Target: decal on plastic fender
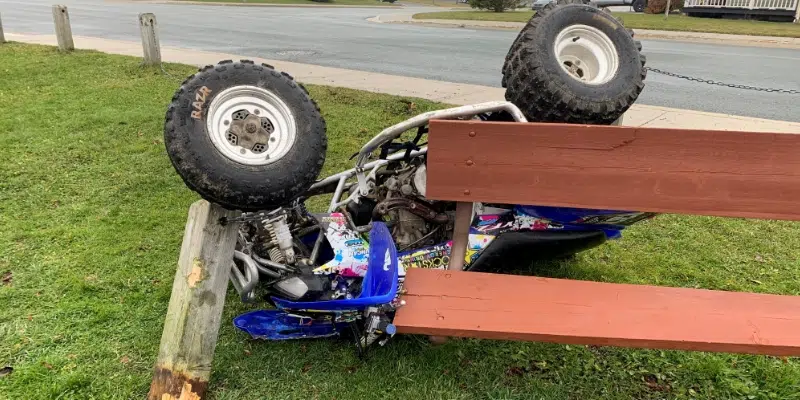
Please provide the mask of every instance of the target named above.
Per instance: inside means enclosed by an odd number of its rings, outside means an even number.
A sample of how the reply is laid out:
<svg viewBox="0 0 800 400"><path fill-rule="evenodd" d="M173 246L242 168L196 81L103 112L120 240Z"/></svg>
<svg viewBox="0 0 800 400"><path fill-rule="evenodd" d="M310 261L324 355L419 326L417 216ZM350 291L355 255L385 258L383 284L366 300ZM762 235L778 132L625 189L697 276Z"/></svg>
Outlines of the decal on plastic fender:
<svg viewBox="0 0 800 400"><path fill-rule="evenodd" d="M322 266L314 270L315 273L329 273L336 272L345 277L363 277L366 273L368 265L368 247L366 242L354 231L348 227L346 219L342 213L333 213L328 217L324 217L322 221L326 236L334 252L334 258L330 261Z"/></svg>

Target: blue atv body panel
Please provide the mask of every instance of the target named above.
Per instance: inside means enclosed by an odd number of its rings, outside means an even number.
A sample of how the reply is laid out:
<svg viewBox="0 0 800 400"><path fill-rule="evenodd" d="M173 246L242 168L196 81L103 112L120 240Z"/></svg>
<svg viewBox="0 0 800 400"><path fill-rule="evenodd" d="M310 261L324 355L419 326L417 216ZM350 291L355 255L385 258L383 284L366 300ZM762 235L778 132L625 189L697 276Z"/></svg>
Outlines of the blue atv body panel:
<svg viewBox="0 0 800 400"><path fill-rule="evenodd" d="M337 316L347 312L360 312L370 306L377 306L390 303L396 298L398 287L398 262L397 251L389 231L385 224L377 221L370 232L369 263L366 275L363 279L361 292L356 298L309 302L294 302L275 297L272 298L278 309L253 311L234 318L234 325L257 339L282 340L316 338L335 336L349 326L347 321L337 322Z"/></svg>

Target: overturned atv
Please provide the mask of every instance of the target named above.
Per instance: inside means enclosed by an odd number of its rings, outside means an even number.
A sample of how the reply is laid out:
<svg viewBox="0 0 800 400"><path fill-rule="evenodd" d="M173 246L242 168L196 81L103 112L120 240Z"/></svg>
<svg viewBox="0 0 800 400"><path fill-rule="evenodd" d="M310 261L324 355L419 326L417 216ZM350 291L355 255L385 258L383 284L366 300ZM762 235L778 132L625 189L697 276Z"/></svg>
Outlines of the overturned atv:
<svg viewBox="0 0 800 400"><path fill-rule="evenodd" d="M644 58L628 30L609 14L582 4L550 5L532 18L512 45L502 73L508 102L493 102L428 112L385 129L358 150L354 168L317 180L325 158L327 144L324 118L305 90L288 75L274 70L271 66L227 61L201 69L178 89L166 115L165 142L171 161L187 185L206 199L242 213L234 222L240 223L237 247L232 263L231 280L243 301L254 302L262 297L276 308L253 312L235 318L234 325L256 337L277 340L352 334L360 350L375 342L383 343L395 333L391 322L406 269L413 268L445 268L449 262L455 210L455 203L426 199L426 138L430 119L506 120L519 122L542 121L606 124L617 120L637 98L644 85ZM464 269L506 272L509 266L536 259L568 256L618 237L625 227L654 215L649 213L557 208L531 205L475 204ZM321 195L330 206L321 212L310 212L305 205L308 200ZM401 134L416 130L412 141L400 142Z"/></svg>

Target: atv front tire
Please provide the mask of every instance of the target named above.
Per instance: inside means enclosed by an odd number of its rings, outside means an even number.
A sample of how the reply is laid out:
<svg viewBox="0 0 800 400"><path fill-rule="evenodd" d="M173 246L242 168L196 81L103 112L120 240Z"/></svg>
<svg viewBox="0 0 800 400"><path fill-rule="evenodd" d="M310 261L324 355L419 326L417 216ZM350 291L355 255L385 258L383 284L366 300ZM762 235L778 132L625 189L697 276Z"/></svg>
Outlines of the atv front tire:
<svg viewBox="0 0 800 400"><path fill-rule="evenodd" d="M187 186L206 200L217 203L226 208L245 211L262 210L286 204L308 189L316 179L324 163L327 148L326 125L315 102L311 99L305 89L287 74L276 71L269 65L259 65L246 60L240 62L224 61L214 66L206 66L185 81L175 94L167 111L164 131L166 150L174 167Z"/></svg>
<svg viewBox="0 0 800 400"><path fill-rule="evenodd" d="M644 68L645 58L640 54L641 44L633 39L632 33L610 14L590 5L580 4L551 4L533 16L512 45L503 68L503 83L506 88L506 99L516 105L531 122L560 122L586 124L610 124L617 120L636 100L643 89L646 72Z"/></svg>

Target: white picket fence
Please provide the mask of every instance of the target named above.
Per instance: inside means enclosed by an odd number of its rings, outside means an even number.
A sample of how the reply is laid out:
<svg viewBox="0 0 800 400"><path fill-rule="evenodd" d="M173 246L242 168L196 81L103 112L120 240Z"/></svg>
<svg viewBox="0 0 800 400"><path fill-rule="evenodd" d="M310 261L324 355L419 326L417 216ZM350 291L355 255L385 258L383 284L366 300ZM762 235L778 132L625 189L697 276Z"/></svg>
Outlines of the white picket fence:
<svg viewBox="0 0 800 400"><path fill-rule="evenodd" d="M732 8L755 10L797 10L799 0L684 0L684 8L699 7Z"/></svg>

